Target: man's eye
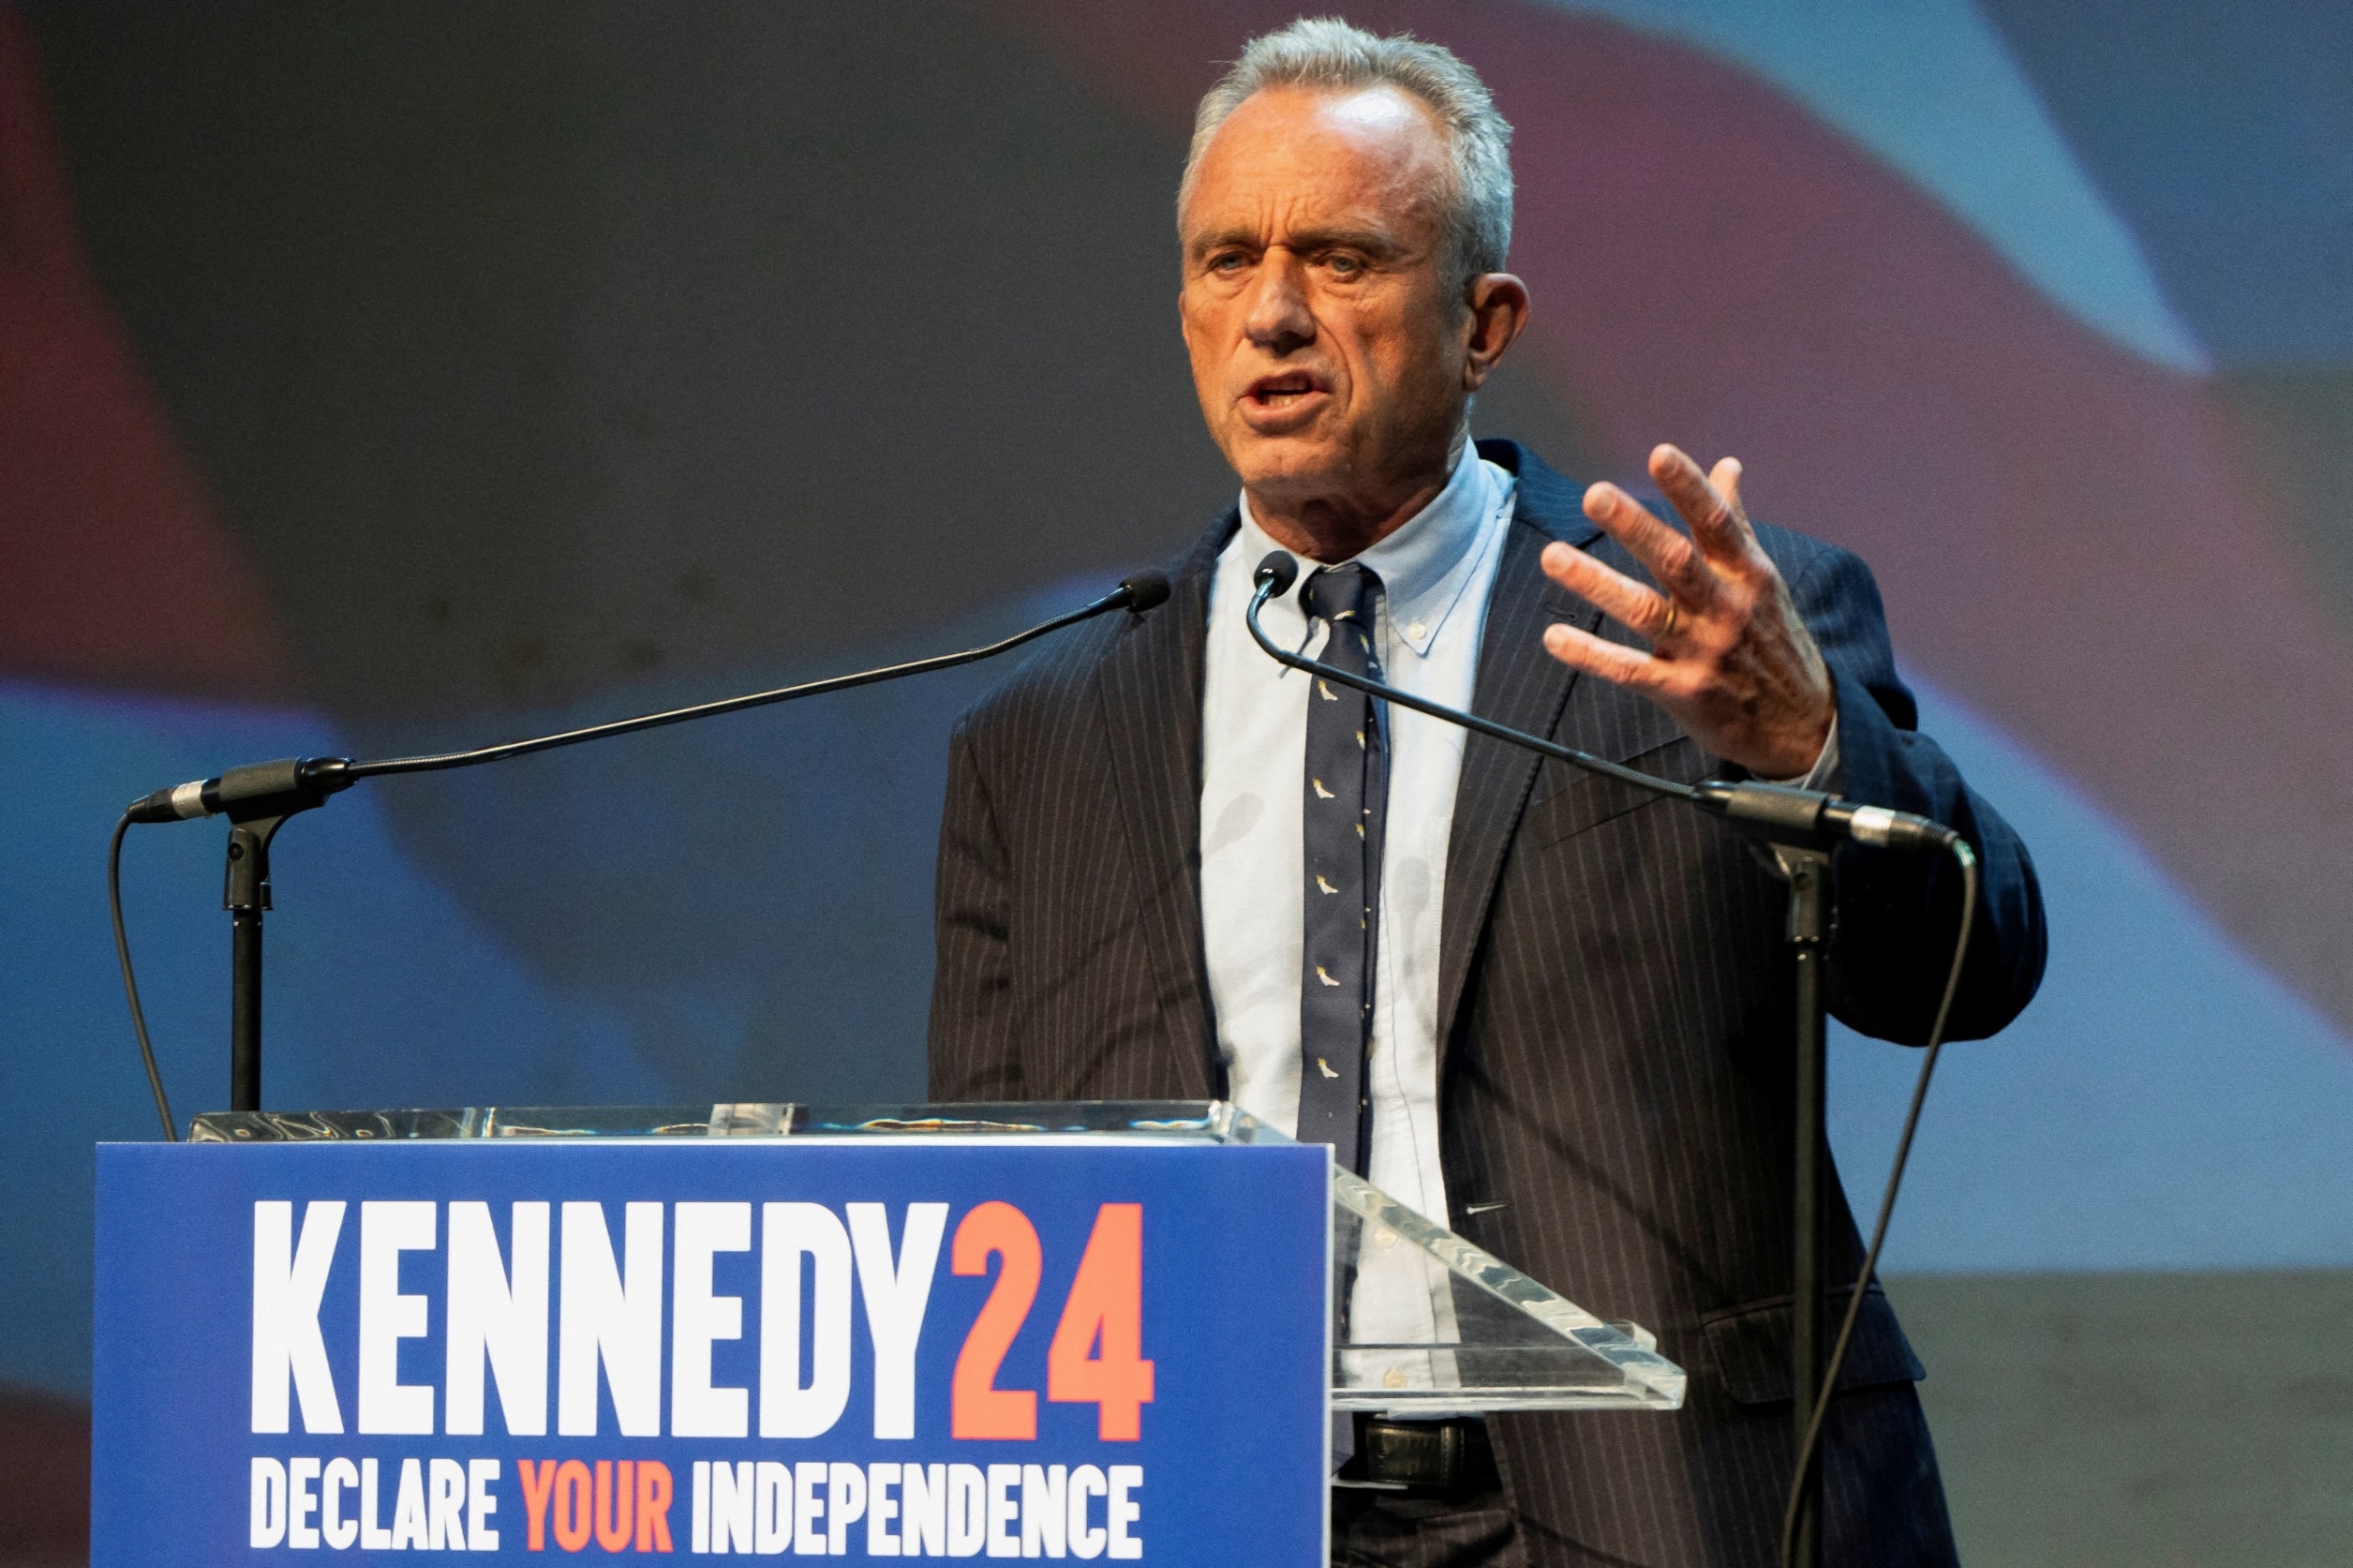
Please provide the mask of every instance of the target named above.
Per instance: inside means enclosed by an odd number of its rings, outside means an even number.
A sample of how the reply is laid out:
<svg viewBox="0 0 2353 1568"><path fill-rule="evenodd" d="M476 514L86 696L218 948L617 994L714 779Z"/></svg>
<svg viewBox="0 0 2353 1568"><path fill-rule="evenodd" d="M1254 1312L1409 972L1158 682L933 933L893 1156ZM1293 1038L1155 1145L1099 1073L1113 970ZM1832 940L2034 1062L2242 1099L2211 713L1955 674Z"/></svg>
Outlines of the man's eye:
<svg viewBox="0 0 2353 1568"><path fill-rule="evenodd" d="M1244 264L1244 258L1237 253L1225 253L1213 258L1209 263L1209 270L1215 272L1232 273L1240 270Z"/></svg>
<svg viewBox="0 0 2353 1568"><path fill-rule="evenodd" d="M1324 259L1325 265L1337 275L1343 277L1354 277L1365 270L1362 259L1345 253L1328 254Z"/></svg>

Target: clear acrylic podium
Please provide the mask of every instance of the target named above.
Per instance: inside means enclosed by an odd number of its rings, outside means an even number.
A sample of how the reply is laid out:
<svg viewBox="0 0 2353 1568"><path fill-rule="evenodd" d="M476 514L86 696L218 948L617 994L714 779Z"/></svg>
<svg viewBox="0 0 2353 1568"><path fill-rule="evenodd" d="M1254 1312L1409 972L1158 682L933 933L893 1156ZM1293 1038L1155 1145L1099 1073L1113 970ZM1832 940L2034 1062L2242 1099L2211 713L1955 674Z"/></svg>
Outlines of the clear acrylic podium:
<svg viewBox="0 0 2353 1568"><path fill-rule="evenodd" d="M1680 1408L1686 1390L1684 1372L1657 1353L1653 1338L1638 1325L1607 1322L1356 1177L1335 1168L1332 1174L1333 1355L1331 1408L1430 1416L1489 1412ZM797 1142L977 1138L1029 1144L1144 1139L1243 1144L1292 1141L1287 1136L1223 1101L1161 1101L831 1107L783 1103L739 1103L691 1107L473 1108L375 1112L208 1113L195 1119L191 1141L239 1143L486 1139L790 1139ZM1394 1277L1400 1255L1414 1261L1434 1284L1428 1324L1415 1338L1368 1338L1349 1321L1353 1281L1373 1257Z"/></svg>

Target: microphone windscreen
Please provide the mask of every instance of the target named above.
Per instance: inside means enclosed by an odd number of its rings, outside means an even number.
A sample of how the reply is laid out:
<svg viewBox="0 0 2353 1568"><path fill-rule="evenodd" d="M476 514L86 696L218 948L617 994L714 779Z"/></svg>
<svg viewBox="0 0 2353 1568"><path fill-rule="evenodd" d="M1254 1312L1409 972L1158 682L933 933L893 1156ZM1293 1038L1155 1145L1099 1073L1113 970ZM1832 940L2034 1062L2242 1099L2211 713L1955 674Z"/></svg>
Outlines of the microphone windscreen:
<svg viewBox="0 0 2353 1568"><path fill-rule="evenodd" d="M1262 558L1254 573L1254 582L1261 586L1271 584L1271 597L1280 598L1288 593L1297 579L1299 567L1296 558L1287 552L1279 549L1271 552Z"/></svg>
<svg viewBox="0 0 2353 1568"><path fill-rule="evenodd" d="M1140 615L1158 606L1169 598L1172 589L1166 574L1157 570L1148 570L1124 579L1120 586L1128 595L1128 609L1134 613Z"/></svg>

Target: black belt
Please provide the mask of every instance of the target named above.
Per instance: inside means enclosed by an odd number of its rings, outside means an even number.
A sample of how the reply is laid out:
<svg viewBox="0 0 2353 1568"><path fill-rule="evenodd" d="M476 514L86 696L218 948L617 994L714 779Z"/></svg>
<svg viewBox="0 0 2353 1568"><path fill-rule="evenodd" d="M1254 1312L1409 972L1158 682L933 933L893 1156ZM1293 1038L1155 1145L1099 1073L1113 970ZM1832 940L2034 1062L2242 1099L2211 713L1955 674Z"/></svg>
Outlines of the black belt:
<svg viewBox="0 0 2353 1568"><path fill-rule="evenodd" d="M1341 1484L1380 1489L1434 1491L1460 1497L1500 1489L1501 1481L1484 1420L1474 1416L1435 1421L1391 1421L1360 1413L1354 1415L1355 1454L1335 1478Z"/></svg>

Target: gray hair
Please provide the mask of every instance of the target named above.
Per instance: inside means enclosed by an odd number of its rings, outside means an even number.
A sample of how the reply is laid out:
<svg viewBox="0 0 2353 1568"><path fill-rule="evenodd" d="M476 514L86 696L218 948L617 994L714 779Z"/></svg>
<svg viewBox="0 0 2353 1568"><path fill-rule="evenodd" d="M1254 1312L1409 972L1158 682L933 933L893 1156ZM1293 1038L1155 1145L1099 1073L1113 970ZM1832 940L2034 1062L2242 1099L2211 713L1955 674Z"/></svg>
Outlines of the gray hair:
<svg viewBox="0 0 2353 1568"><path fill-rule="evenodd" d="M1335 17L1303 19L1249 41L1240 58L1201 100L1178 196L1179 215L1194 189L1201 160L1217 130L1238 106L1259 90L1286 87L1349 91L1386 84L1428 105L1445 127L1451 157L1448 188L1440 194L1449 263L1457 281L1504 268L1511 237L1514 185L1508 153L1512 132L1477 73L1447 48L1402 34L1384 38Z"/></svg>

